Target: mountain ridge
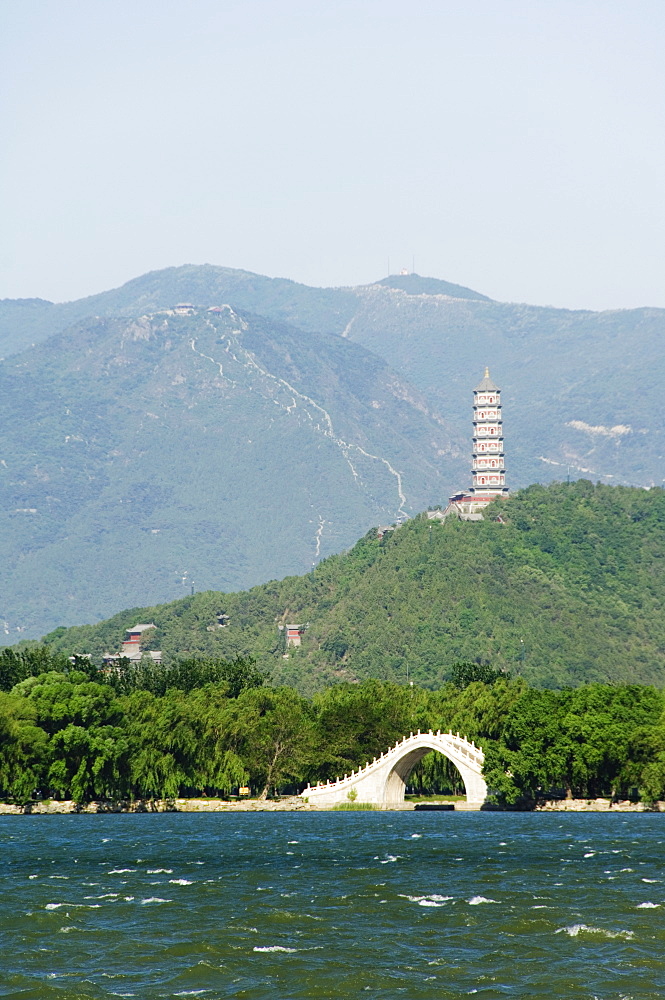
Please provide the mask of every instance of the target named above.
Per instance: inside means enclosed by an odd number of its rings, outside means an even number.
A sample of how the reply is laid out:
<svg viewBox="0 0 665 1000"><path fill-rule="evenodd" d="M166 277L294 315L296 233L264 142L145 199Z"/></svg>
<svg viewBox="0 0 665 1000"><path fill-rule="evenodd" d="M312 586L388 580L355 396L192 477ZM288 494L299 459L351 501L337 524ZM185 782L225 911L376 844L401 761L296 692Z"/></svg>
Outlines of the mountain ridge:
<svg viewBox="0 0 665 1000"><path fill-rule="evenodd" d="M182 299L200 305L227 302L233 307L308 330L327 332L361 344L402 373L427 399L429 408L457 426L459 436L468 425L470 390L475 372L488 363L502 387L511 485L578 474L631 485L658 485L665 481L660 457L665 433L665 419L658 408L642 405L657 389L654 382L665 376L662 342L665 335L665 310L653 307L599 312L497 302L464 287L416 275L393 275L372 284L346 288L316 289L291 281L213 265L185 265L148 273L113 290L72 303L42 307L36 299L22 308L8 300L0 304L0 353L38 342L92 310L138 318L146 309L169 308ZM461 297L405 291L408 284L458 290Z"/></svg>
<svg viewBox="0 0 665 1000"><path fill-rule="evenodd" d="M377 285L403 289L415 283L440 289L436 294L458 294L462 297L490 301L487 297L463 286L433 278L422 278L418 275L392 275L366 286L345 286L314 287L286 278L272 278L249 271L209 264L176 266L151 271L127 281L115 288L70 301L54 302L39 298L0 300L0 348L6 355L28 346L27 336L41 340L88 316L107 315L134 316L171 307L182 300L203 308L227 300L236 308L290 322L302 328L340 334L353 314L357 289ZM24 331L19 337L12 328L18 317L22 319ZM24 311L29 308L35 312L33 323Z"/></svg>

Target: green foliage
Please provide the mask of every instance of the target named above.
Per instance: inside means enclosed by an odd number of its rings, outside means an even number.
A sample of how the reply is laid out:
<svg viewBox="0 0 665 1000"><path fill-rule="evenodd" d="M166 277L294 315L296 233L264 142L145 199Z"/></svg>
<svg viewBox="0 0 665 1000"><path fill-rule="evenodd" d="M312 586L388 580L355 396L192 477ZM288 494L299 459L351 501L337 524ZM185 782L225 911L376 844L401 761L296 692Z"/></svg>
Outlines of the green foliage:
<svg viewBox="0 0 665 1000"><path fill-rule="evenodd" d="M392 683L369 680L361 684L342 683L329 688L313 699L317 717L317 750L318 770L324 780L335 777L360 766L387 749L413 727L414 711L417 701L413 691Z"/></svg>
<svg viewBox="0 0 665 1000"><path fill-rule="evenodd" d="M654 798L664 790L658 779L663 736L661 725L664 701L662 692L653 688L634 685L611 686L594 684L573 690L553 691L525 690L507 713L498 740L490 746L485 765L486 779L499 800L507 803L532 802L554 790L573 797L594 797L607 794L620 798L628 797L639 785L645 788L645 798Z"/></svg>
<svg viewBox="0 0 665 1000"><path fill-rule="evenodd" d="M463 689L467 687L470 683L477 682L491 684L500 678L507 675L505 673L492 667L488 664L482 664L463 662L457 662L452 665L451 672L451 678L456 687Z"/></svg>
<svg viewBox="0 0 665 1000"><path fill-rule="evenodd" d="M482 522L433 524L418 516L381 540L371 531L347 553L329 557L308 573L234 594L202 593L165 605L127 611L99 624L58 631L45 638L53 651L91 653L97 663L107 649L117 649L127 628L137 620L156 622L155 640L171 664L184 656L228 660L248 656L277 683L292 685L308 696L334 683L376 679L436 688L454 675L457 683L520 675L533 685L556 688L589 682L665 684L665 492L596 485L583 481L531 487L493 505ZM309 622L301 647L285 656L284 639L277 625L291 621ZM220 611L229 616L229 627L216 627Z"/></svg>
<svg viewBox="0 0 665 1000"><path fill-rule="evenodd" d="M229 713L229 734L231 743L240 758L246 762L254 784L259 784L262 798L266 798L271 788L276 788L287 782L301 782L306 775L307 765L311 763L314 740L314 730L311 706L291 688L253 688L242 693Z"/></svg>
<svg viewBox="0 0 665 1000"><path fill-rule="evenodd" d="M376 810L376 806L372 803L362 802L350 801L348 802L338 803L332 807L333 811L372 811Z"/></svg>
<svg viewBox="0 0 665 1000"><path fill-rule="evenodd" d="M71 669L66 673L52 670L20 681L10 692L0 692L0 795L25 803L36 794L85 800L100 798L172 798L194 794L227 795L246 783L261 797L350 773L417 728L459 731L483 747L486 756L485 775L493 798L504 806L528 806L550 795L625 797L639 795L648 803L665 795L665 695L654 687L594 684L560 691L529 689L522 678L473 680L462 688L450 682L435 691L374 680L335 686L308 700L289 687L247 686L234 697L225 679L155 692L138 687L120 694L105 674L93 681L82 671ZM419 794L465 794L461 775L446 757L429 752L412 771L407 786ZM365 808L351 790L344 808Z"/></svg>
<svg viewBox="0 0 665 1000"><path fill-rule="evenodd" d="M18 683L28 677L50 670L65 670L69 668L69 663L66 656L57 652L45 645L29 645L22 649L13 649L9 647L0 650L0 690L9 691ZM81 660L77 659L76 666L80 668Z"/></svg>
<svg viewBox="0 0 665 1000"><path fill-rule="evenodd" d="M145 690L157 695L164 695L169 688L186 692L211 684L224 684L229 697L236 698L246 689L263 686L267 679L267 673L259 669L252 658L236 656L230 661L212 658L191 657L177 661L166 669L145 656L138 664L133 664L125 658L121 658L116 668L109 671L106 680L119 694L127 694L137 690Z"/></svg>

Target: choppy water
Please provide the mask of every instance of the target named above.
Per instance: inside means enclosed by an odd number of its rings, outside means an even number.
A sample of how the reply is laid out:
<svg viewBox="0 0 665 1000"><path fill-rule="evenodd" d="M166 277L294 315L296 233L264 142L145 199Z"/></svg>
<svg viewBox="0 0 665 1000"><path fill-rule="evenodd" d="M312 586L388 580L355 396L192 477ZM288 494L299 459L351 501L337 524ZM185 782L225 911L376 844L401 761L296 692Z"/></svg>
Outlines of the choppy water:
<svg viewBox="0 0 665 1000"><path fill-rule="evenodd" d="M545 815L335 812L331 813L13 817L0 819L0 996L27 1000L122 997L278 998L455 998L471 994L479 998L653 998L665 996L665 816L655 815Z"/></svg>

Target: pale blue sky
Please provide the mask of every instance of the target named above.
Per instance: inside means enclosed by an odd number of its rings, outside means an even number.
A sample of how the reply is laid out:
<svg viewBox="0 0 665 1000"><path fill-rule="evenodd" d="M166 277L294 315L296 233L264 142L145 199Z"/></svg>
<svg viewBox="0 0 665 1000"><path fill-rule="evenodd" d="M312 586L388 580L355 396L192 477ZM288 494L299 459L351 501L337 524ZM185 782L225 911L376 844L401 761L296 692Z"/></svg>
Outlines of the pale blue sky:
<svg viewBox="0 0 665 1000"><path fill-rule="evenodd" d="M582 308L665 306L665 3L661 0L403 0L2 0L0 7L0 220L0 297L41 296L59 301L101 291L146 271L180 263L214 263L322 285L366 283L412 263L418 272L466 284L499 299Z"/></svg>

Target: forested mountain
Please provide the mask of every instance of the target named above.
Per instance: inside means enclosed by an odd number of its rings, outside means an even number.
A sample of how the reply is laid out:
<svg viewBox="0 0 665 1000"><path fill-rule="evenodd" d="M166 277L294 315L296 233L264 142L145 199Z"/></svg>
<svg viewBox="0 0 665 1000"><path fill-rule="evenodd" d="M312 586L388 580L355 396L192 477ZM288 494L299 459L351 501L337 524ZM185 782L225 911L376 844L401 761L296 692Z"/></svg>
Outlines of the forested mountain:
<svg viewBox="0 0 665 1000"><path fill-rule="evenodd" d="M44 639L55 649L70 653L90 653L98 663L104 652L117 650L127 628L138 620L155 623L148 648L162 648L167 663L184 656L199 655L228 658L250 654L278 682L292 684L308 694L332 682L375 678L436 688L448 677L456 660L486 663L540 686L555 687L592 682L665 684L665 491L596 485L583 481L531 487L493 505L482 522L432 522L420 516L380 538L372 530L348 553L327 558L306 575L258 586L243 594L201 593L160 607L134 608L97 625L58 630ZM283 626L290 623L306 624L300 649L286 649ZM219 628L219 615L228 615L229 625Z"/></svg>
<svg viewBox="0 0 665 1000"><path fill-rule="evenodd" d="M469 481L471 390L487 363L503 393L509 487L584 475L596 481L647 486L662 484L663 419L657 388L661 376L665 310L649 309L596 313L500 303L466 287L414 274L391 276L366 287L321 289L229 268L188 265L145 274L119 288L73 302L56 304L37 299L0 301L0 503L0 623L5 620L5 641L38 635L51 626L104 617L118 607L164 600L195 588L236 589L306 569L320 557L345 548L371 527L440 502ZM192 315L174 315L177 302L194 303Z"/></svg>
<svg viewBox="0 0 665 1000"><path fill-rule="evenodd" d="M0 364L0 590L8 640L41 634L54 625L101 618L121 606L166 600L195 588L238 589L284 573L306 571L321 556L346 548L371 525L413 514L433 500L445 497L465 470L459 443L414 388L363 347L328 333L306 333L285 324L216 307L175 315L171 309L134 319L85 319L39 346Z"/></svg>

